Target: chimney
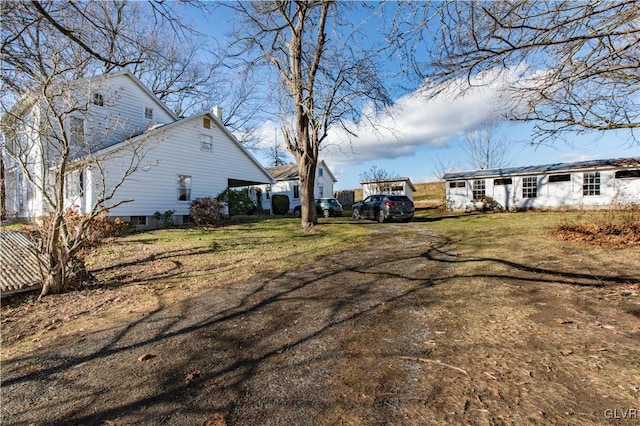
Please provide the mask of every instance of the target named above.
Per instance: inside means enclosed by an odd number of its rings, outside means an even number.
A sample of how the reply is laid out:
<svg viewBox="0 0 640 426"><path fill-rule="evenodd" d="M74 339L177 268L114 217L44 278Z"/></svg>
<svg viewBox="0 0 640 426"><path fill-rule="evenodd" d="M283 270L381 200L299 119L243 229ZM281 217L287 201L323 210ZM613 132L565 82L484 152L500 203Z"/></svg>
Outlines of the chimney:
<svg viewBox="0 0 640 426"><path fill-rule="evenodd" d="M223 121L222 116L222 108L219 106L214 106L212 110L213 114L214 115L218 118L221 123Z"/></svg>

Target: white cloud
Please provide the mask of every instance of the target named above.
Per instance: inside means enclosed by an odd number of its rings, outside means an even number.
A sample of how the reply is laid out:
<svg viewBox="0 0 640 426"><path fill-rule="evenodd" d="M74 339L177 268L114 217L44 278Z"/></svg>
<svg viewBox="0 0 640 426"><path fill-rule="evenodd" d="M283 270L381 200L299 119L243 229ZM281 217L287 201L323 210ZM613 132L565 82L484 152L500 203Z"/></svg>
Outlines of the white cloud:
<svg viewBox="0 0 640 426"><path fill-rule="evenodd" d="M388 110L374 118L365 119L358 123L346 123L346 127L358 136L351 136L341 128L333 127L322 146L321 157L336 168L369 161L394 159L414 155L417 149L424 146L437 147L445 147L452 141L462 136L467 130L476 126L490 115L503 111L507 107L499 100L506 78L496 74L490 74L476 80L474 87L466 86L464 95L456 96L452 89L442 91L438 95L430 97L428 91L419 90L399 98ZM273 146L275 122L267 122L260 131L265 146Z"/></svg>

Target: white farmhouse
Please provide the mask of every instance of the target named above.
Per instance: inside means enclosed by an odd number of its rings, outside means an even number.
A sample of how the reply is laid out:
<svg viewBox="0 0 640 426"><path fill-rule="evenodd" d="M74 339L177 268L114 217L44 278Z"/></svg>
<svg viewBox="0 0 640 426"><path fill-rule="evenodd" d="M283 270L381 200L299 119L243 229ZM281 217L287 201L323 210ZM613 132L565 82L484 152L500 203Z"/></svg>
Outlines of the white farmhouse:
<svg viewBox="0 0 640 426"><path fill-rule="evenodd" d="M299 174L297 165L293 163L286 165L266 168L275 181L272 185L262 185L257 187L260 191L261 201L263 209L267 210L271 210L271 196L278 194L288 195L290 206L290 212L299 217L301 207ZM337 181L324 160L320 160L317 166L315 179L314 194L314 198L333 198L333 186Z"/></svg>
<svg viewBox="0 0 640 426"><path fill-rule="evenodd" d="M179 224L189 220L189 209L191 201L197 198L215 196L229 187L269 184L274 181L269 174L223 125L219 116L210 111L179 119L136 78L128 71L75 82L67 98L73 98L73 113L68 115L66 128L73 132L70 138L76 143L68 168L65 203L83 213L88 211L106 194L114 194L108 200L109 216L122 218L138 226L155 226L154 213L172 211L174 223ZM48 156L44 153L51 144L41 139L42 132L34 126L4 135L10 152L25 156L20 162L5 154L7 216L17 218L32 218L47 214L42 192L35 191L24 175L24 171L20 164L34 164L34 170L42 167ZM37 100L28 101L22 100L12 114L22 116L21 123L37 123L46 112ZM27 150L19 148L27 145L31 148Z"/></svg>
<svg viewBox="0 0 640 426"><path fill-rule="evenodd" d="M550 209L601 208L616 203L622 206L640 203L640 157L618 159L600 160L521 167L446 173L443 178L446 182L446 192L447 208L456 210L473 208L477 204L490 198L502 208L509 210L532 209Z"/></svg>

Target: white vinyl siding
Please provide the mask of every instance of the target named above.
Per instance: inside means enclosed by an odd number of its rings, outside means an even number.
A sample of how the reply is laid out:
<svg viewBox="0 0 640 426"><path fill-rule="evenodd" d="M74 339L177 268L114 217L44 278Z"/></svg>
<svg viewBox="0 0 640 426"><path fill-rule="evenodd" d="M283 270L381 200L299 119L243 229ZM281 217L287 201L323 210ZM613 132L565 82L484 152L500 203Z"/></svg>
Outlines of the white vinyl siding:
<svg viewBox="0 0 640 426"><path fill-rule="evenodd" d="M174 210L176 216L189 214L190 203L178 200L176 178L180 175L191 177L190 199L216 196L228 186L228 179L235 179L268 183L270 177L252 161L242 149L229 139L223 131L213 124L210 132L215 149L215 156L204 155L200 148L200 136L202 132L202 116L185 120L179 124L165 131L159 131L155 140L146 143L147 152L140 170L133 174L119 190L114 201L131 199L135 201L116 207L109 213L113 216L152 215L156 211ZM128 157L123 156L122 161L110 160L108 167L114 179L118 176L117 170L123 168Z"/></svg>

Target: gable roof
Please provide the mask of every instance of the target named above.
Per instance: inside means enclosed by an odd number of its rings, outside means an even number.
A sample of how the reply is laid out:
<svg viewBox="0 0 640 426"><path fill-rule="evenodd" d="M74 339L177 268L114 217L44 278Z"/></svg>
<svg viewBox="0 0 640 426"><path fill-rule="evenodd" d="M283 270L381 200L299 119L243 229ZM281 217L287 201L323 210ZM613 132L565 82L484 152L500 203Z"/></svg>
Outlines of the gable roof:
<svg viewBox="0 0 640 426"><path fill-rule="evenodd" d="M265 168L271 175L276 180L294 180L299 178L298 166L294 163L289 163L291 164L280 166L271 167ZM328 173L334 183L338 181L333 174L324 161L323 159L318 162L318 166L322 166L324 170Z"/></svg>
<svg viewBox="0 0 640 426"><path fill-rule="evenodd" d="M98 151L95 155L100 155L100 153L105 153L111 150L118 149L123 143L136 143L170 129L184 125L189 122L195 120L200 120L205 116L209 118L248 158L264 174L266 179L270 183L274 182L272 176L237 139L222 123L218 117L210 111L206 111L187 117L179 119L173 122L167 124L154 126L141 134Z"/></svg>
<svg viewBox="0 0 640 426"><path fill-rule="evenodd" d="M506 168L444 173L443 180L452 180L476 178L498 177L502 176L540 174L557 173L584 170L589 170L636 167L640 167L640 157L634 157L630 158L626 158L586 161L567 163L559 163L542 165Z"/></svg>
<svg viewBox="0 0 640 426"><path fill-rule="evenodd" d="M375 180L363 181L360 182L361 185L373 184L388 183L403 182L407 182L410 188L415 192L416 188L408 177L400 177L396 178L392 178Z"/></svg>
<svg viewBox="0 0 640 426"><path fill-rule="evenodd" d="M271 176L276 180L280 180L299 179L299 174L298 169L296 164L290 163L291 164L280 166L269 167L265 169L271 174Z"/></svg>
<svg viewBox="0 0 640 426"><path fill-rule="evenodd" d="M90 85L102 81L106 81L113 78L125 77L129 79L161 108L175 120L179 119L175 113L156 97L157 96L129 71L125 70L120 72L108 73L96 76L65 82L71 86L75 86ZM38 96L34 91L30 90L22 95L11 109L9 113L5 115L2 119L4 121L12 117L21 115L29 108L34 105L38 98Z"/></svg>
<svg viewBox="0 0 640 426"><path fill-rule="evenodd" d="M5 296L13 294L37 289L41 287L42 283L40 278L41 274L38 265L38 259L35 253L33 241L23 234L15 231L0 231L0 295Z"/></svg>

